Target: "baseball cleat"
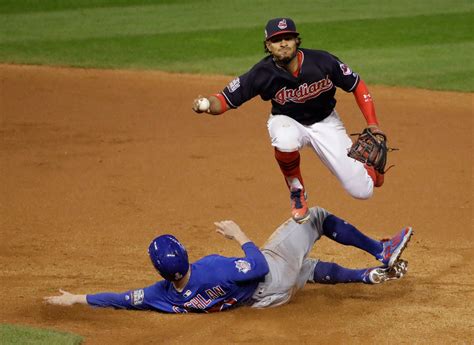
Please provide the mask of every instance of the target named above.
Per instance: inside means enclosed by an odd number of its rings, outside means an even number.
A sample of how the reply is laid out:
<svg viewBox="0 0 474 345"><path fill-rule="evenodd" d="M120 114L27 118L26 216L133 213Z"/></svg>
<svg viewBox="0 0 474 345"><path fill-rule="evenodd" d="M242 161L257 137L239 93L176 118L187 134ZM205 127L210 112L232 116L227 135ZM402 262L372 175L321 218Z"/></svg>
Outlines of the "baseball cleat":
<svg viewBox="0 0 474 345"><path fill-rule="evenodd" d="M413 233L412 227L406 227L398 234L390 240L382 240L383 250L378 259L380 261L387 267L392 267L397 261L406 247Z"/></svg>
<svg viewBox="0 0 474 345"><path fill-rule="evenodd" d="M290 196L292 212L292 217L294 221L300 224L307 222L310 218L310 213L307 205L306 198L306 193L301 189L291 190L291 194Z"/></svg>
<svg viewBox="0 0 474 345"><path fill-rule="evenodd" d="M404 260L397 260L392 267L378 267L367 270L363 279L365 283L373 284L377 284L385 282L391 280L396 280L401 278L407 273L408 267L408 262Z"/></svg>

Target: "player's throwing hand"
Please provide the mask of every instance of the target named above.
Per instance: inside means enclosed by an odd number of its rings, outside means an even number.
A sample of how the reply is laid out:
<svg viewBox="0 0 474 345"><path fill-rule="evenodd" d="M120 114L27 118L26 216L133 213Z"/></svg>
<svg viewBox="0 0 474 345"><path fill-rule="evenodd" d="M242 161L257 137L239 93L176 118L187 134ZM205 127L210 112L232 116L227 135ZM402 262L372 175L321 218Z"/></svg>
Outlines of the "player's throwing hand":
<svg viewBox="0 0 474 345"><path fill-rule="evenodd" d="M198 95L198 97L194 99L192 109L197 113L209 112L210 110L210 103L209 99L201 95Z"/></svg>

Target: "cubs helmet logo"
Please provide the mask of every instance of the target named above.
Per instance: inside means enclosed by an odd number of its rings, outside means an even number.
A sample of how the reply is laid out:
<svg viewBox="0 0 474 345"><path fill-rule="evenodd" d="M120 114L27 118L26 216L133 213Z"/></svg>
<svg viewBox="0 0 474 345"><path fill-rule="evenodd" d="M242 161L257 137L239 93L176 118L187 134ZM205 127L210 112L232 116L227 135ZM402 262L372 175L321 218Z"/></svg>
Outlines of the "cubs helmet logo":
<svg viewBox="0 0 474 345"><path fill-rule="evenodd" d="M281 30L286 29L287 27L287 23L285 19L282 19L278 24L278 28Z"/></svg>

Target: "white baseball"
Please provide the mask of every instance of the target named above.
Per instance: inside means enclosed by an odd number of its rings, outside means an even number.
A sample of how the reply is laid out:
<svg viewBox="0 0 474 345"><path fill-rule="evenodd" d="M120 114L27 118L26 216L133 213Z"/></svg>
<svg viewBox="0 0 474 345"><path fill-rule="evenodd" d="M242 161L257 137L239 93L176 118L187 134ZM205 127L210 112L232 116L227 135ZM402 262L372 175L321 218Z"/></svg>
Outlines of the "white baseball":
<svg viewBox="0 0 474 345"><path fill-rule="evenodd" d="M210 103L208 99L206 98L200 98L198 101L198 109L203 112L206 112L209 108L210 107Z"/></svg>

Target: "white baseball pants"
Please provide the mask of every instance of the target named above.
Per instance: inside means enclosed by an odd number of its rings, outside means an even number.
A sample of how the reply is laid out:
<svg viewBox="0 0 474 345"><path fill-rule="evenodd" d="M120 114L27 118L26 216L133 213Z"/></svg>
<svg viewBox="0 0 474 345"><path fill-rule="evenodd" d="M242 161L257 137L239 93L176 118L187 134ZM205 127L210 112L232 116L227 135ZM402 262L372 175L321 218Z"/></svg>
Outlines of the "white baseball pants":
<svg viewBox="0 0 474 345"><path fill-rule="evenodd" d="M374 184L367 172L362 163L347 156L347 153L352 144L352 142L337 112L334 110L326 119L309 126L303 125L291 118L285 115L270 115L267 125L272 145L280 151L285 152L291 152L299 150L306 146L311 146L320 159L337 178L348 193L355 198L360 199L367 199L371 197L373 193Z"/></svg>

